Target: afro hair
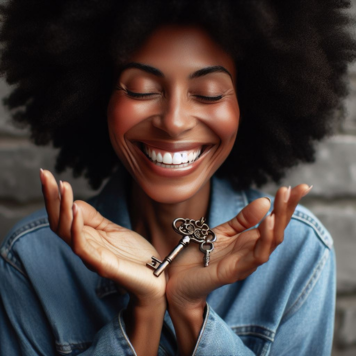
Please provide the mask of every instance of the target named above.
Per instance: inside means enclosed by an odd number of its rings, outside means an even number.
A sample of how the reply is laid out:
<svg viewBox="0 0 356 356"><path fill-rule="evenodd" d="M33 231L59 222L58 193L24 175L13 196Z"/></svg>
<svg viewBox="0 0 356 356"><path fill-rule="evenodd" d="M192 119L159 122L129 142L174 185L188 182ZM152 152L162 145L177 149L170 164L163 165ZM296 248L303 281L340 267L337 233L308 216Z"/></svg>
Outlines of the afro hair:
<svg viewBox="0 0 356 356"><path fill-rule="evenodd" d="M109 0L11 0L0 7L2 22L0 37L2 45L0 72L14 88L4 101L15 121L30 127L32 140L38 145L52 144L60 149L56 164L57 173L72 167L74 176L85 175L94 190L121 165L110 143L106 117L107 106L119 68L155 29L165 24L194 24L200 26L233 57L237 69L236 88L241 114L241 123L233 150L216 174L232 179L235 188L244 188L253 184L261 185L270 180L278 182L289 168L301 162L312 162L314 158L314 143L332 132L343 111L343 99L347 94L346 72L348 64L356 58L356 43L347 30L351 22L344 10L350 5L346 0L228 0L224 1L206 0L195 2L188 0L133 0L129 1Z"/></svg>

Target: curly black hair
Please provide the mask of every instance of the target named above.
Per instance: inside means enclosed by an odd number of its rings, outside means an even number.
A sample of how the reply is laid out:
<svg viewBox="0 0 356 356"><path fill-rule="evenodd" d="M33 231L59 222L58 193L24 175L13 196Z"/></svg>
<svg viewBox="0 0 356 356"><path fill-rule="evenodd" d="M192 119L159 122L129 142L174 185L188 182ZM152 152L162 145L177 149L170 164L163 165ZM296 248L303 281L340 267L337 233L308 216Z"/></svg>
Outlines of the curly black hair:
<svg viewBox="0 0 356 356"><path fill-rule="evenodd" d="M4 102L11 111L14 121L31 126L31 138L39 145L52 144L60 149L55 168L59 172L71 167L75 176L85 174L94 190L121 164L110 143L106 119L106 111L118 69L156 28L165 24L194 24L202 27L234 58L237 71L237 92L241 113L241 122L234 149L216 174L232 179L236 188L244 188L253 184L262 185L270 179L278 182L287 169L301 162L312 162L314 158L314 143L331 132L343 109L342 99L347 95L346 73L348 63L356 59L356 43L348 31L350 20L344 10L351 4L342 0L201 0L196 2L189 0L132 0L128 1L110 0L12 0L0 7L3 24L0 35L2 46L0 70L9 84L16 85Z"/></svg>

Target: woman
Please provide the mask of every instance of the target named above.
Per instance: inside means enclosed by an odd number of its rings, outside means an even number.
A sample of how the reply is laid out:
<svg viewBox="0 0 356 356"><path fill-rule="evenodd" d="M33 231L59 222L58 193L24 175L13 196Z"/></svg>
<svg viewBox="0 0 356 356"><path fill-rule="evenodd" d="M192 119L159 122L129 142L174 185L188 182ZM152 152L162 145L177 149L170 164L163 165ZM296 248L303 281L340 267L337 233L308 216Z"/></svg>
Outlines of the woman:
<svg viewBox="0 0 356 356"><path fill-rule="evenodd" d="M46 208L18 223L6 238L1 251L1 352L7 355L69 354L98 355L161 355L178 353L182 355L294 355L329 354L331 347L335 290L335 264L331 237L312 214L296 204L311 188L304 183L294 188L279 188L272 206L261 192L248 188L253 183L262 184L269 177L278 180L286 169L300 161L311 161L313 153L312 141L324 137L346 91L342 79L347 64L354 56L355 45L340 26L346 21L340 9L345 5L330 1L320 9L317 2L282 4L232 2L214 3L163 2L122 4L115 2L81 4L71 1L54 4L14 1L1 9L6 18L1 37L6 46L1 67L10 83L20 83L7 100L10 108L26 107L15 117L30 123L36 143L52 142L61 149L56 168L72 167L77 174L84 170L94 188L106 177L112 176L100 194L87 202L74 201L70 184L62 181L59 188L50 171L40 170ZM204 216L217 237L207 268L197 244L192 241L158 278L148 266L152 257L163 260L182 238L171 227L175 218L199 219ZM18 31L15 26L21 18L22 29Z"/></svg>

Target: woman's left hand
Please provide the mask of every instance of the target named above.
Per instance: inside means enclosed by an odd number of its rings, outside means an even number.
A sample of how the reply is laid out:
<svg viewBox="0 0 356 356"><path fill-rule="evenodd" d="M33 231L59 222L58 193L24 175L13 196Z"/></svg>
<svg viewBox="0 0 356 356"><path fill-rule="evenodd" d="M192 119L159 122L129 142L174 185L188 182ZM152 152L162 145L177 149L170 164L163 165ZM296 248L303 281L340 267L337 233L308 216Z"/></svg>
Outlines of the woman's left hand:
<svg viewBox="0 0 356 356"><path fill-rule="evenodd" d="M267 216L257 228L250 229L261 221L270 208L270 201L266 198L257 199L244 208L235 218L213 229L217 239L214 245L215 249L210 256L210 262L208 267L204 267L203 262L204 254L199 251L199 245L193 242L179 255L168 269L168 279L166 293L169 309L178 311L201 310L205 307L207 294L225 284L230 284L243 279L251 274L261 265L267 262L272 252L284 240L284 232L300 199L309 192L310 188L305 184L301 184L292 189L283 187L279 189L275 197L274 208L271 214Z"/></svg>
<svg viewBox="0 0 356 356"><path fill-rule="evenodd" d="M303 184L292 189L283 187L278 190L275 199L273 212L263 220L257 228L251 229L262 220L269 210L270 206L270 200L263 197L252 202L247 206L233 219L213 229L218 239L214 243L215 250L210 256L210 262L208 267L203 267L203 255L199 250L198 246L190 246L176 258L168 270L168 281L166 287L166 296L168 303L168 309L175 328L180 355L191 355L203 323L203 313L206 303L206 298L209 293L223 285L230 284L243 279L250 275L261 265L268 261L271 254L274 250L284 240L284 232L300 199L308 193L311 188Z"/></svg>

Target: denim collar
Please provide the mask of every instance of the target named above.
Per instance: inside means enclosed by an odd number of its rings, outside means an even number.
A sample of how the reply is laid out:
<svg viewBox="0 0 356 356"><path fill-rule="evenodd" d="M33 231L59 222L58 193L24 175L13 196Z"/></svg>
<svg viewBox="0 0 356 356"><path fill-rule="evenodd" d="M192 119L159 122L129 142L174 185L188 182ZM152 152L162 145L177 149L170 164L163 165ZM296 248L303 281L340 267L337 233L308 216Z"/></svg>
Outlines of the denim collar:
<svg viewBox="0 0 356 356"><path fill-rule="evenodd" d="M131 176L125 171L119 171L115 173L102 190L100 194L94 199L93 204L98 211L105 217L115 223L128 229L132 229L128 208L128 198L132 181ZM207 222L211 228L215 227L235 217L242 208L248 204L248 200L244 191L235 191L232 186L229 180L220 178L213 176L211 182L211 194L209 208L208 218ZM100 277L97 286L96 293L100 299L106 296L119 291L117 287L113 281Z"/></svg>

